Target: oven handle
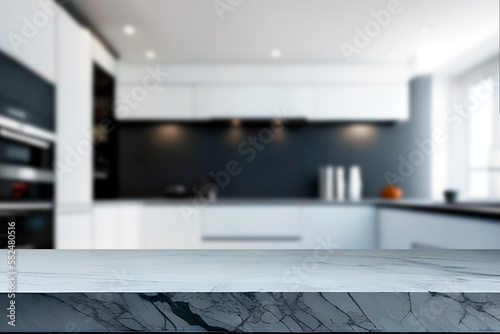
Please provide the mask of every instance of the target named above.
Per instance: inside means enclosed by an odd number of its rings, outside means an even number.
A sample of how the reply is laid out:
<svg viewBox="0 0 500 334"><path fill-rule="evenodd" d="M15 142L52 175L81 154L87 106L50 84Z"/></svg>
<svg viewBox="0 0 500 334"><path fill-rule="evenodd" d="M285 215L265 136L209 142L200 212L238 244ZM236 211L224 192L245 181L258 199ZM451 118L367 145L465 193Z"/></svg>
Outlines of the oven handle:
<svg viewBox="0 0 500 334"><path fill-rule="evenodd" d="M14 140L21 143L26 144L40 148L45 149L49 149L50 147L50 143L46 141L28 136L25 135L21 133L9 130L4 128L0 128L0 135L1 137L9 139Z"/></svg>
<svg viewBox="0 0 500 334"><path fill-rule="evenodd" d="M10 212L13 211L25 211L29 210L32 211L53 210L54 206L52 202L31 202L27 203L7 202L0 202L0 217L4 211Z"/></svg>
<svg viewBox="0 0 500 334"><path fill-rule="evenodd" d="M16 180L31 181L49 183L53 183L55 180L55 176L54 172L48 171L27 167L16 166L10 165L0 164L0 179L7 179Z"/></svg>

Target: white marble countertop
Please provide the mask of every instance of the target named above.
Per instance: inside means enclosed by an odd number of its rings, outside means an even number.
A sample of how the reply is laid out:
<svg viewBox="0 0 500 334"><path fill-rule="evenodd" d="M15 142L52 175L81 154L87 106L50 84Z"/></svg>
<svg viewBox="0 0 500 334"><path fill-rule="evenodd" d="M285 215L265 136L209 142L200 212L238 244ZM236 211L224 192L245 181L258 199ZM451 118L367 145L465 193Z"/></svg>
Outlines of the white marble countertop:
<svg viewBox="0 0 500 334"><path fill-rule="evenodd" d="M429 291L446 292L500 292L500 250L344 250L261 250L255 251L233 250L19 250L15 253L17 257L17 292L43 293L48 292L263 292L425 292ZM0 258L5 259L0 266L0 292L8 292L7 277L9 273L7 266L7 250L0 250Z"/></svg>

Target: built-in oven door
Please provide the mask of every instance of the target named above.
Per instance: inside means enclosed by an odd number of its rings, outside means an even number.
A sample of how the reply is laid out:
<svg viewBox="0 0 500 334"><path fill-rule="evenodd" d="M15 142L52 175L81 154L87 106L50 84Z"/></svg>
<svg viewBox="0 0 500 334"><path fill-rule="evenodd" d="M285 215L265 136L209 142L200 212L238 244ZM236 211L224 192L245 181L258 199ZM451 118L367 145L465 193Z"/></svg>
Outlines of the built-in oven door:
<svg viewBox="0 0 500 334"><path fill-rule="evenodd" d="M29 201L52 200L54 193L53 148L53 143L49 141L31 136L25 134L11 129L0 127L0 202L5 201Z"/></svg>
<svg viewBox="0 0 500 334"><path fill-rule="evenodd" d="M21 123L25 130L38 133L42 136L45 134L53 134L55 131L55 85L42 78L27 68L14 59L1 52L0 53L0 123L4 126L18 127Z"/></svg>
<svg viewBox="0 0 500 334"><path fill-rule="evenodd" d="M8 203L0 203L0 248L4 249L14 244L16 249L54 249L54 221L52 205L47 203L16 204ZM11 231L15 232L9 232L9 226Z"/></svg>
<svg viewBox="0 0 500 334"><path fill-rule="evenodd" d="M5 165L12 165L26 167L43 170L53 170L53 143L49 141L32 136L4 127L0 127L0 164Z"/></svg>

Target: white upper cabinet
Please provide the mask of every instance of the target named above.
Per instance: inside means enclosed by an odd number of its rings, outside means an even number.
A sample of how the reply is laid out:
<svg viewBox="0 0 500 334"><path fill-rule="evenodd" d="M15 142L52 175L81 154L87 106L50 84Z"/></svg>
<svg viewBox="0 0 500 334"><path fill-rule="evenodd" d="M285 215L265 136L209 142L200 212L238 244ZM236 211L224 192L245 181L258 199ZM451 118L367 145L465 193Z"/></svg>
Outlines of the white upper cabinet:
<svg viewBox="0 0 500 334"><path fill-rule="evenodd" d="M383 85L369 84L338 85L304 86L261 86L253 85L201 86L196 89L196 104L195 117L201 119L224 118L303 118L315 121L378 121L407 120L409 115L408 100L408 87L404 84Z"/></svg>
<svg viewBox="0 0 500 334"><path fill-rule="evenodd" d="M92 153L93 149L92 140L92 60L91 35L76 22L64 11L60 11L58 15L58 22L57 37L58 41L57 92L56 106L57 116L57 136L58 142L56 154L57 184L56 199L58 204L69 205L89 205L92 199Z"/></svg>
<svg viewBox="0 0 500 334"><path fill-rule="evenodd" d="M56 18L60 10L53 0L20 0L15 1L0 1L0 50L18 61L48 81L54 83L56 78L55 44L56 36Z"/></svg>
<svg viewBox="0 0 500 334"><path fill-rule="evenodd" d="M363 84L351 85L343 85L321 86L316 87L315 104L314 111L312 117L313 120L378 121L407 120L409 116L409 109L408 86L405 84L397 84L387 85Z"/></svg>
<svg viewBox="0 0 500 334"><path fill-rule="evenodd" d="M205 120L216 118L230 119L235 118L249 119L292 118L303 118L313 121L398 121L407 120L409 116L408 87L409 71L407 67L402 65L301 65L273 66L246 65L236 66L210 65L144 66L119 63L117 67L117 97L125 96L116 108L118 118L123 119ZM156 77L161 83L161 90L149 90L143 82Z"/></svg>
<svg viewBox="0 0 500 334"><path fill-rule="evenodd" d="M142 119L147 120L176 119L174 120L183 119L188 120L193 118L193 90L190 86L182 85L160 85L156 84L150 87L146 85L135 85L128 84L117 86L116 93L117 104L115 110L115 116L121 120L137 120Z"/></svg>
<svg viewBox="0 0 500 334"><path fill-rule="evenodd" d="M293 118L298 117L305 118L311 116L312 108L313 88L306 86L297 86L275 85L271 86L265 85L229 85L217 86L201 86L196 89L196 107L195 114L197 118L205 119L214 118Z"/></svg>

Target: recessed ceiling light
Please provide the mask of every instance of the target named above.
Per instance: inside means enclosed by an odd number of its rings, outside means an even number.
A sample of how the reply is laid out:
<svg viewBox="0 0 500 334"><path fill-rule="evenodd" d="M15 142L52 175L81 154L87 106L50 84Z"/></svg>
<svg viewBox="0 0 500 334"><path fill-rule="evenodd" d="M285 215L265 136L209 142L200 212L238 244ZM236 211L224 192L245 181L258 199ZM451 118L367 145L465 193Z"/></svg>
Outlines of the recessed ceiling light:
<svg viewBox="0 0 500 334"><path fill-rule="evenodd" d="M282 51L279 49L273 49L270 54L272 58L280 58L282 55Z"/></svg>
<svg viewBox="0 0 500 334"><path fill-rule="evenodd" d="M428 25L423 25L420 29L420 33L424 34L429 33L432 29L432 27Z"/></svg>
<svg viewBox="0 0 500 334"><path fill-rule="evenodd" d="M134 35L135 33L135 27L131 25L126 25L123 29L124 33L127 35Z"/></svg>
<svg viewBox="0 0 500 334"><path fill-rule="evenodd" d="M145 55L147 59L152 59L156 58L156 53L154 51L150 50L146 52Z"/></svg>

